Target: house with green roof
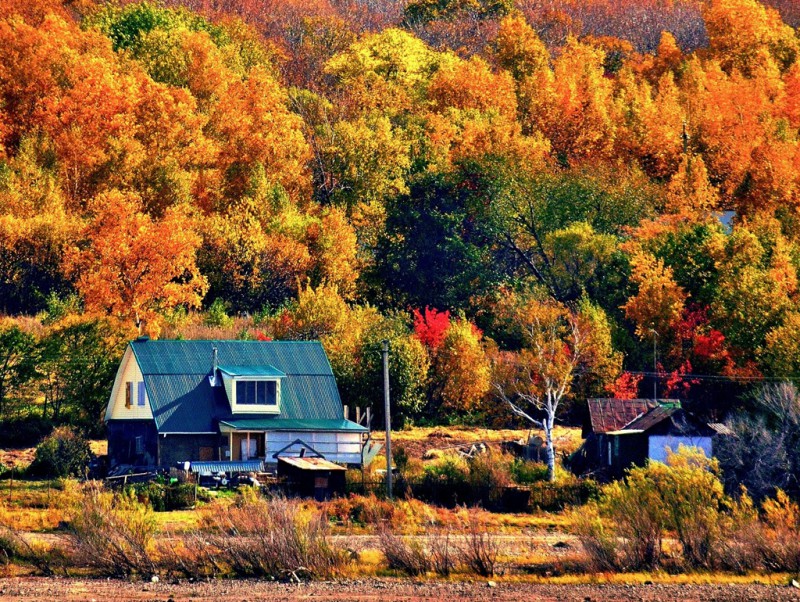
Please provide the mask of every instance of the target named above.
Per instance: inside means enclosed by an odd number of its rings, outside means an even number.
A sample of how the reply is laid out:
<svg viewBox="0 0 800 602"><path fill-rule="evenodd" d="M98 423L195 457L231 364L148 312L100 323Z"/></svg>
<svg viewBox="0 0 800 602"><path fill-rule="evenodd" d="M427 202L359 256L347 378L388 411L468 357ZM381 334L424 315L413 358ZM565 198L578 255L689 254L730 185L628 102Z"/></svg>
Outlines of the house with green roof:
<svg viewBox="0 0 800 602"><path fill-rule="evenodd" d="M341 464L358 465L362 464L362 449L368 437L368 429L346 419L334 376L321 343L314 341L219 341L151 340L143 337L129 343L119 367L105 415L108 434L108 453L111 466L126 464L138 466L170 466L180 462L237 462L260 460L269 466L276 464L279 456L304 456L307 452Z"/></svg>

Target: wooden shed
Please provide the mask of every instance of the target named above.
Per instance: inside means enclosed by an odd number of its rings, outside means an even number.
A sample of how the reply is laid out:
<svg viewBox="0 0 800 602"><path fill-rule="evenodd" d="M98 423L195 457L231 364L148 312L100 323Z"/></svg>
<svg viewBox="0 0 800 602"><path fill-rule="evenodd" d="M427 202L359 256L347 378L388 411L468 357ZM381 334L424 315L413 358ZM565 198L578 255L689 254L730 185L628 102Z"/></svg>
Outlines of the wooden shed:
<svg viewBox="0 0 800 602"><path fill-rule="evenodd" d="M345 468L320 457L283 457L278 457L278 476L286 479L289 492L296 495L313 498L318 501L323 501L329 499L335 495L344 495L346 491Z"/></svg>
<svg viewBox="0 0 800 602"><path fill-rule="evenodd" d="M634 400L597 399L589 401L590 425L584 432L585 442L573 459L573 469L577 472L590 472L615 478L623 476L626 469L634 465L643 466L648 460L665 462L669 451L677 451L680 445L701 448L709 458L713 455L714 440L719 436L729 435L730 431L724 425L704 422L684 410L678 400Z"/></svg>

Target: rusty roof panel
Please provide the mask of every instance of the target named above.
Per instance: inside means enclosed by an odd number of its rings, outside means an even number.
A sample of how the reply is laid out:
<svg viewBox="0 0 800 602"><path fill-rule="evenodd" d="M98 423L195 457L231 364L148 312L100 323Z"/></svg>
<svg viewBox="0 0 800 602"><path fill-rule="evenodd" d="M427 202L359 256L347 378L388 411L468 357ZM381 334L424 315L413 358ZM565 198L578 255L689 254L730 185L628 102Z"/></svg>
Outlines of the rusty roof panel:
<svg viewBox="0 0 800 602"><path fill-rule="evenodd" d="M638 431L643 432L648 430L658 424L674 415L680 409L673 406L659 406L652 409L646 413L635 418L624 426L624 430L631 431Z"/></svg>
<svg viewBox="0 0 800 602"><path fill-rule="evenodd" d="M592 431L597 434L619 430L633 420L657 406L656 402L650 399L589 399L588 402Z"/></svg>

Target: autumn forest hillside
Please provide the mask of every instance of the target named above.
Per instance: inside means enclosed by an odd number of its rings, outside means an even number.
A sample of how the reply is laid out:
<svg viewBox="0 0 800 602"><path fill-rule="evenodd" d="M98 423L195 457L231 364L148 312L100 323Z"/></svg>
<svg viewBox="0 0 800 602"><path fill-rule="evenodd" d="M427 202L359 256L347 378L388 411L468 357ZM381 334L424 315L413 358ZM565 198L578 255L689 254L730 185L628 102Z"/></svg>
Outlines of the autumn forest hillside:
<svg viewBox="0 0 800 602"><path fill-rule="evenodd" d="M237 337L323 340L347 404L372 406L380 392L379 341L391 340L394 409L403 420L514 422L501 397L544 391L546 370L570 374L565 418L579 422L585 397L651 395L682 398L694 409L718 420L746 398L751 386L800 374L800 53L798 3L787 0L435 0L179 0L109 3L90 0L0 0L0 312L0 420L30 415L97 426L123 343L141 331L155 337Z"/></svg>

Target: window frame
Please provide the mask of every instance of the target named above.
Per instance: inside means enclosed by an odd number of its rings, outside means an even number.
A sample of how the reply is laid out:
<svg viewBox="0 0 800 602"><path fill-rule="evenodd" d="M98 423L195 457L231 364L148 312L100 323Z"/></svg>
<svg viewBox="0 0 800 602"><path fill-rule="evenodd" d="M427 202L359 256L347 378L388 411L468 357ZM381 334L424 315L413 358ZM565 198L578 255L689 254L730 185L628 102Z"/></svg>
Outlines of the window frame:
<svg viewBox="0 0 800 602"><path fill-rule="evenodd" d="M232 413L255 413L278 414L281 410L281 379L272 377L257 378L251 377L236 377L231 379L231 405ZM259 383L265 383L265 391L268 391L267 383L274 383L274 403L255 403L243 402L239 401L240 387L249 383L255 383L254 395L258 398Z"/></svg>

